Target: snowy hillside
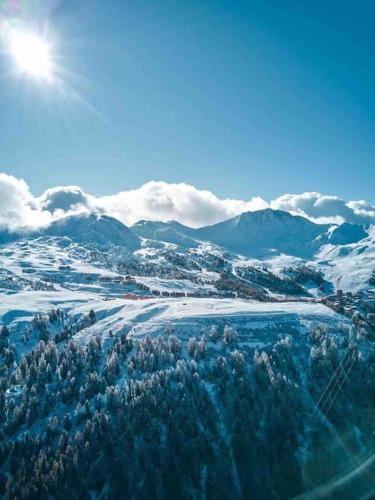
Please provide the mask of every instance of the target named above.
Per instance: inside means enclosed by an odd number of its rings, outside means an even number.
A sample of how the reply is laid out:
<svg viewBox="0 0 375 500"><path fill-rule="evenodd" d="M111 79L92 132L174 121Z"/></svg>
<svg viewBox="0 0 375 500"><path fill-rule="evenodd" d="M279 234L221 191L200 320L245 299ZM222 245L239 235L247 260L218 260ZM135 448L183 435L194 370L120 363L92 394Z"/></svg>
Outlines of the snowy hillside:
<svg viewBox="0 0 375 500"><path fill-rule="evenodd" d="M112 217L93 214L84 214L58 220L45 229L27 235L4 233L2 239L4 249L9 245L19 251L22 245L30 245L29 251L33 253L45 245L47 249L52 240L42 242L41 238L55 238L54 246L67 247L74 253L85 254L87 259L98 259L108 268L121 266L121 272L146 277L182 279L197 284L213 285L224 273L226 277L225 287L227 291L234 291L228 280L246 280L245 284L256 288L263 293L311 294L316 295L327 293L332 289L341 288L347 291L371 289L371 278L375 270L372 257L374 242L372 228L345 223L340 226L319 225L285 212L267 209L256 212L248 212L222 223L198 229L193 229L173 221L168 223L141 221L129 228ZM321 274L325 282L320 279L295 285L287 281L293 278L289 270L303 267L310 268ZM35 273L25 265L22 275Z"/></svg>
<svg viewBox="0 0 375 500"><path fill-rule="evenodd" d="M40 235L47 236L52 236L67 237L76 242L104 246L114 245L125 247L133 251L140 247L140 239L129 228L115 218L104 215L88 214L69 216L53 223L46 229L41 232Z"/></svg>
<svg viewBox="0 0 375 500"><path fill-rule="evenodd" d="M111 217L91 214L66 218L37 233L14 237L0 245L0 434L0 495L9 498L84 498L87 491L95 498L121 498L124 492L135 499L154 498L289 498L320 487L327 477L319 469L322 462L321 446L329 442L333 449L325 460L338 462L332 476L353 463L332 425L343 431L356 420L356 432L351 438L351 449L360 454L373 448L371 424L362 418L373 393L374 367L371 353L375 330L366 317L374 301L369 292L373 278L374 238L353 226L319 226L281 212L266 211L243 215L221 224L196 230L174 223L140 222L130 229ZM354 484L357 495L368 492L367 476L361 473ZM334 294L336 287L360 292Z"/></svg>
<svg viewBox="0 0 375 500"><path fill-rule="evenodd" d="M326 231L328 226L315 224L301 217L293 216L286 212L276 210L267 209L255 212L247 212L225 222L197 230L201 239L211 241L236 253L257 257L262 257L282 253L301 256L311 256L317 246L315 239Z"/></svg>
<svg viewBox="0 0 375 500"><path fill-rule="evenodd" d="M133 231L141 237L153 240L161 241L174 244L182 247L193 248L198 246L200 244L192 236L194 236L195 232L194 230L176 222L171 222L167 223L150 221L139 221L130 228Z"/></svg>
<svg viewBox="0 0 375 500"><path fill-rule="evenodd" d="M253 265L260 267L264 265L278 275L286 268L305 264L318 270L332 286L346 290L361 290L369 287L369 280L375 269L375 265L371 257L371 249L374 241L370 234L372 229L367 226L345 223L338 225L315 224L301 217L291 215L286 212L267 209L256 212L248 212L221 223L198 229L193 229L174 222L166 223L147 221L142 221L132 226L132 230L140 236L149 240L148 245L152 245L152 240L176 245L185 255L187 249L214 248L233 263L236 259L238 254L243 256ZM350 265L355 261L355 266Z"/></svg>
<svg viewBox="0 0 375 500"><path fill-rule="evenodd" d="M359 225L344 223L339 226L330 228L327 235L327 243L334 245L343 245L347 244L356 243L363 239L368 237L367 227L363 225Z"/></svg>
<svg viewBox="0 0 375 500"><path fill-rule="evenodd" d="M356 291L375 286L373 280L371 279L374 274L375 268L375 241L371 236L356 243L344 245L327 245L322 248L317 256L317 265L320 266L328 280L334 283L335 287L350 291Z"/></svg>

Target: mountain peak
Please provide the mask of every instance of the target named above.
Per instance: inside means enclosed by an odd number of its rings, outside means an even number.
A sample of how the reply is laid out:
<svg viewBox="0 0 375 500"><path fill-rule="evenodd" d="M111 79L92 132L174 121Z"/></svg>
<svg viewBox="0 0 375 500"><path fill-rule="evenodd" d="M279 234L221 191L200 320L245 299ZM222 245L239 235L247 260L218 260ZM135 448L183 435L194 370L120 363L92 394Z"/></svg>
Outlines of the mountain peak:
<svg viewBox="0 0 375 500"><path fill-rule="evenodd" d="M165 222L155 221L149 221L141 220L134 224L131 228L138 236L148 239L167 242L184 247L195 247L199 244L194 239L194 230L176 221Z"/></svg>
<svg viewBox="0 0 375 500"><path fill-rule="evenodd" d="M132 232L129 228L117 219L110 216L97 213L84 213L66 217L53 222L49 227L42 232L43 235L48 236L67 237L74 241L81 243L97 244L103 246L113 245L120 246L124 246L132 250L134 250L140 247L140 241L137 235Z"/></svg>
<svg viewBox="0 0 375 500"><path fill-rule="evenodd" d="M244 212L237 216L239 220L249 220L247 219L256 220L266 220L283 219L285 220L294 218L294 216L288 212L276 209L268 208L255 211L248 211Z"/></svg>
<svg viewBox="0 0 375 500"><path fill-rule="evenodd" d="M268 208L257 211L246 212L226 221L198 230L200 239L213 242L240 254L255 256L273 255L279 253L287 253L300 256L311 254L315 248L313 243L316 237L328 230L328 226L315 224L307 219L284 211Z"/></svg>
<svg viewBox="0 0 375 500"><path fill-rule="evenodd" d="M268 227L270 231L274 231L277 227L286 232L293 231L293 228L302 227L310 228L323 227L327 227L324 225L318 225L303 217L297 215L293 215L285 211L268 208L257 211L245 212L232 219L234 225L241 227L245 230L251 232L256 228L264 228Z"/></svg>

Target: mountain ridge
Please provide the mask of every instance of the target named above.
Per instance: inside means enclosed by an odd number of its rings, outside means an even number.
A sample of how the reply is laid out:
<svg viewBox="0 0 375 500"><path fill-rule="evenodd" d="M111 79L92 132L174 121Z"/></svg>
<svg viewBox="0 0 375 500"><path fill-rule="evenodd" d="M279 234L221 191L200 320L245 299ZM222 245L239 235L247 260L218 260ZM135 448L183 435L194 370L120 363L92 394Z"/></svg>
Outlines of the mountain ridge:
<svg viewBox="0 0 375 500"><path fill-rule="evenodd" d="M233 253L250 257L261 258L284 254L304 258L310 258L318 252L320 248L327 244L334 245L344 245L356 243L369 236L368 226L344 222L340 225L326 224L317 224L301 216L284 211L267 208L262 210L243 213L218 223L198 228L192 228L173 220L168 222L141 220L129 227L114 217L95 213L86 213L68 216L53 222L47 227L27 234L19 233L0 232L0 245L24 238L34 238L42 236L67 237L74 241L85 244L95 244L101 246L122 246L134 252L142 247L142 239L172 244L182 248L196 248L203 243L213 244Z"/></svg>
<svg viewBox="0 0 375 500"><path fill-rule="evenodd" d="M139 237L124 224L116 218L106 215L102 215L94 213L82 214L69 216L56 221L46 228L38 233L39 236L47 236L68 237L76 242L109 246L107 245L124 246L131 250L137 250L141 246Z"/></svg>

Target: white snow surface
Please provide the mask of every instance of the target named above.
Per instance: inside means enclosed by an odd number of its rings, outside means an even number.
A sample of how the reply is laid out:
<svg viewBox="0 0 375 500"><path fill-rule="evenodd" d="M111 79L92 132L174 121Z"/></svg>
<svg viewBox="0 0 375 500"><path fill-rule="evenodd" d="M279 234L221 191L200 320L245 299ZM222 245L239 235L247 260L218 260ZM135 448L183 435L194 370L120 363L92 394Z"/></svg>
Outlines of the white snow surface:
<svg viewBox="0 0 375 500"><path fill-rule="evenodd" d="M215 291L215 287L212 285L202 285L191 281L186 279L166 279L155 277L139 276L141 277L137 277L137 281L148 286L152 289L156 289L160 291L177 292L183 291L184 292L202 292Z"/></svg>
<svg viewBox="0 0 375 500"><path fill-rule="evenodd" d="M91 309L95 311L97 319L96 323L85 328L75 335L74 340L85 345L92 336L99 336L105 339L109 337L109 332L116 334L125 333L133 337L169 333L173 332L177 335L188 337L194 334L207 333L213 324L224 326L228 324L234 327L240 332L247 332L247 340L252 340L258 345L271 340L270 334L275 328L280 333L291 333L291 329L300 332L313 323L323 323L335 326L342 322L342 318L321 304L300 302L266 303L236 299L192 298L156 298L140 300L117 299L106 300L93 293L67 290L55 292L25 291L10 295L1 295L0 310L1 321L10 327L13 337L12 341L19 342L22 330L32 319L35 314L47 313L57 306L70 314L70 316L78 318L88 314Z"/></svg>
<svg viewBox="0 0 375 500"><path fill-rule="evenodd" d="M0 325L5 324L11 328L11 341L18 342L25 327L35 315L48 313L54 308L61 308L74 318L87 315L92 308L96 312L97 322L85 328L75 335L75 341L85 343L93 335L107 338L111 330L113 334L124 333L132 336L153 335L173 331L180 335L188 336L207 332L214 323L221 328L227 323L239 330L241 340L257 344L270 341L272 335L301 333L313 322L322 322L336 326L344 320L322 304L311 302L263 302L226 298L174 298L156 297L139 300L124 299L125 294L136 291L134 283L103 282L103 276L114 277L121 275L106 260L106 254L98 252L94 256L82 245L73 242L67 238L50 238L16 242L0 247ZM328 245L323 248L315 262L336 285L352 289L369 277L375 255L375 247L369 238L359 243L340 247ZM207 274L206 279L213 284L203 284L193 280L160 278L156 276L135 276L137 281L160 291L206 292L214 290L214 278L218 277L217 273L199 270L190 272L198 277ZM300 262L298 258L281 255L262 262L276 274L281 274L284 267ZM232 256L232 265L263 265L260 260ZM208 249L203 246L195 250L203 259Z"/></svg>
<svg viewBox="0 0 375 500"><path fill-rule="evenodd" d="M346 291L350 291L355 292L361 290L370 288L369 280L375 270L375 241L371 238L366 238L357 243L339 246L329 245L322 247L317 259L316 264L323 272L327 280L332 281L336 288L340 288Z"/></svg>

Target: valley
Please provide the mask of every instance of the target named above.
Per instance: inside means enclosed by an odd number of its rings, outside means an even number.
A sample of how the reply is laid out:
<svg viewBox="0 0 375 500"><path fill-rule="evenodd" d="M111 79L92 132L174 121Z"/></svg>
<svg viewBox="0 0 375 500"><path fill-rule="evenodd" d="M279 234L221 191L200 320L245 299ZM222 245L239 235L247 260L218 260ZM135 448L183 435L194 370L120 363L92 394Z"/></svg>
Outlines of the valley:
<svg viewBox="0 0 375 500"><path fill-rule="evenodd" d="M350 470L352 486L358 494L369 492L368 474L373 474L371 461L362 474L355 469L373 446L372 425L366 416L372 409L375 328L373 323L375 298L371 283L373 242L370 228L312 227L310 222L268 211L231 220L218 234L215 226L197 231L178 224L143 222L130 229L112 218L93 214L64 219L35 234L17 234L0 246L0 401L5 411L0 420L0 493L14 499L72 493L65 488L73 488L76 498L90 490L100 498L108 492L132 491L137 482L141 499L148 495L171 499L177 490L180 498L224 492L224 498L322 498L320 491L329 492L332 498L346 498L340 484L332 483L332 477ZM18 451L30 454L30 462L13 471ZM142 472L138 465L146 454L155 453L155 462ZM335 459L335 469L327 475L327 467L320 471L319 463ZM201 453L193 468L186 468L197 446ZM38 470L41 462L49 479L41 481ZM120 458L116 466L108 468L113 453ZM168 472L177 453L181 462ZM97 435L107 444L105 450L97 444ZM121 479L118 472L126 466L128 473ZM183 432L184 438L176 441L175 432ZM63 465L59 473L53 464L58 461ZM255 248L258 232L260 244Z"/></svg>

